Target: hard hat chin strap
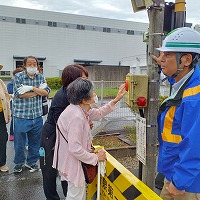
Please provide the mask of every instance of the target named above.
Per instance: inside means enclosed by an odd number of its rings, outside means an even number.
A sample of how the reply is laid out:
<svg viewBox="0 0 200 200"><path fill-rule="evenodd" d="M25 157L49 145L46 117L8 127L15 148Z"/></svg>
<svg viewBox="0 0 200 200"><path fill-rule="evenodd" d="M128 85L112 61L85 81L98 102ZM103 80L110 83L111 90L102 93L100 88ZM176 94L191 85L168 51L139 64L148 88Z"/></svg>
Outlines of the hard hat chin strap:
<svg viewBox="0 0 200 200"><path fill-rule="evenodd" d="M163 80L162 78L162 82L163 82L168 79L168 80L171 79L169 80L175 79L173 78L177 77L177 75L184 69L180 68L181 61L181 57L184 56L179 54L181 53L176 53L176 59L177 67L177 71L171 76L166 76ZM172 83L171 81L169 82ZM175 80L174 81L175 83Z"/></svg>
<svg viewBox="0 0 200 200"><path fill-rule="evenodd" d="M195 67L200 57L200 54L196 54L193 59L192 61L191 68L191 69Z"/></svg>
<svg viewBox="0 0 200 200"><path fill-rule="evenodd" d="M176 59L177 67L177 71L170 77L174 78L184 69L180 68L180 65L182 61L181 60L182 56L186 55L187 54L180 55L180 53L176 53Z"/></svg>

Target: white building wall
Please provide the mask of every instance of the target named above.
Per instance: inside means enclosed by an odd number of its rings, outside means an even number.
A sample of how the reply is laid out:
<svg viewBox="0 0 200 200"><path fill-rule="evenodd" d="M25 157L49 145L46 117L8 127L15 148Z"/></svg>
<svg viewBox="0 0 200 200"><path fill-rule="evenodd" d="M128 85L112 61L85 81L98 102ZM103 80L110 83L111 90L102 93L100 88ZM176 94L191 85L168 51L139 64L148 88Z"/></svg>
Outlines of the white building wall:
<svg viewBox="0 0 200 200"><path fill-rule="evenodd" d="M120 61L123 65L123 58L128 57L145 54L146 49L146 45L142 40L142 32L146 32L148 24L133 22L109 19L76 15L61 13L28 9L4 6L0 6L0 36L1 46L0 63L3 64L5 71L11 71L16 68L13 56L25 56L32 55L38 57L45 57L44 66L44 75L47 77L54 77L59 75L59 70L64 68L68 64L74 63L74 59L95 60L101 60L103 65L118 65ZM80 30L76 29L77 24L88 26L91 30ZM21 18L26 19L27 24L17 24L15 18ZM48 21L57 22L58 27L48 27ZM136 31L136 35L130 35L126 34L127 29ZM101 31L102 27L111 28L111 33ZM67 29L64 23L68 23L71 27ZM95 26L95 31L90 27ZM39 20L37 25L35 20ZM5 22L3 19L5 16ZM10 20L11 22L6 22Z"/></svg>

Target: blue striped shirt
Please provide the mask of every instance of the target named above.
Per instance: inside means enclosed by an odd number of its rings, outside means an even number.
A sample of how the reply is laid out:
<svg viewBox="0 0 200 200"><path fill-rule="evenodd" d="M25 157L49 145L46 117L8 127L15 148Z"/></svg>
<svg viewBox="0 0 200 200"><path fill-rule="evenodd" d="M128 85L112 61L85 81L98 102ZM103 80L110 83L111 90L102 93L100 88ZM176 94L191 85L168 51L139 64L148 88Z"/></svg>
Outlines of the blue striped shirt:
<svg viewBox="0 0 200 200"><path fill-rule="evenodd" d="M17 90L22 84L25 85L37 87L38 89L41 83L46 83L46 81L43 75L39 73L36 73L34 77L35 78L30 78L25 71L22 72L18 73L15 77L13 92L14 92L13 109L13 116L20 118L27 119L34 119L38 117L42 116L42 96L37 96L29 98L19 98L20 95L19 94ZM51 88L47 87L46 86L45 90L49 93Z"/></svg>

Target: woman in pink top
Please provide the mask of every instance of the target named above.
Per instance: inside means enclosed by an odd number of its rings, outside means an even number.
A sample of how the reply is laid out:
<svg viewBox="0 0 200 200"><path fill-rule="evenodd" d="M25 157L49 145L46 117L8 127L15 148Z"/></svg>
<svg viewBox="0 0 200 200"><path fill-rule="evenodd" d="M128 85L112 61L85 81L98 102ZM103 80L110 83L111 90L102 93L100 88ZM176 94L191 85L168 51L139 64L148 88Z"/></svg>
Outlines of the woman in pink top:
<svg viewBox="0 0 200 200"><path fill-rule="evenodd" d="M90 122L94 120L98 120L105 116L111 112L116 109L116 103L125 95L126 91L124 91L125 86L124 84L120 87L116 98L111 101L103 107L96 109L97 108L90 109L95 102L96 95L93 91L93 87L92 83L88 79L82 78L78 78L70 84L67 89L67 94L68 100L70 104L61 114L58 120L57 124L63 136L59 132L57 127L57 135L55 148L54 152L54 156L53 167L58 169L62 179L68 180L68 190L66 200L86 200L86 185L83 170L81 165L81 161L88 164L96 165L98 161L104 161L106 158L105 152L101 150L96 154L91 152L91 135Z"/></svg>

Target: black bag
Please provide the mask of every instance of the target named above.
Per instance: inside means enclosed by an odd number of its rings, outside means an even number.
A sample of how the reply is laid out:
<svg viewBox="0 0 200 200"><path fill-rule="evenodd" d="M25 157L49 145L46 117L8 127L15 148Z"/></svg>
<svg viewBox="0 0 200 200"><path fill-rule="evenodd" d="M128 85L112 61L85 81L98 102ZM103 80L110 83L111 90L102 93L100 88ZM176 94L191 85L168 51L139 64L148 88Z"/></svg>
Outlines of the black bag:
<svg viewBox="0 0 200 200"><path fill-rule="evenodd" d="M96 164L95 166L81 162L85 178L86 183L88 184L92 183L96 176L98 171L98 168Z"/></svg>
<svg viewBox="0 0 200 200"><path fill-rule="evenodd" d="M48 112L48 104L47 97L43 96L42 99L42 109L43 113L42 116L46 115Z"/></svg>

